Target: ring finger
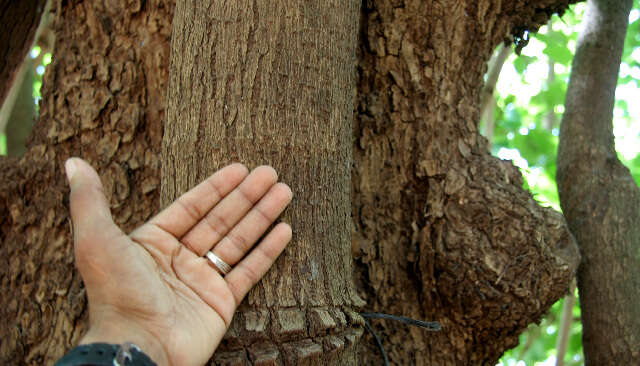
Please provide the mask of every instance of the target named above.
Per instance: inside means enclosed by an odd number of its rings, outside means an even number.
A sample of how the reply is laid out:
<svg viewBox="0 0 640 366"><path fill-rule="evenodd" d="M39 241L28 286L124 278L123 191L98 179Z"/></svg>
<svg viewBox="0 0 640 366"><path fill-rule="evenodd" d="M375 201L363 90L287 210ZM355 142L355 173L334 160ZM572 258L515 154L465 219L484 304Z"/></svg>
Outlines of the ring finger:
<svg viewBox="0 0 640 366"><path fill-rule="evenodd" d="M245 215L270 189L277 182L277 174L273 168L265 166L261 166L253 170L244 180L240 185L225 197L210 211L188 232L179 240L197 255L201 257L225 236Z"/></svg>
<svg viewBox="0 0 640 366"><path fill-rule="evenodd" d="M290 202L292 198L292 193L290 188L284 183L278 183L272 187L269 191L246 216L217 243L211 250L215 255L229 265L232 266L239 262L251 249L253 246L283 211Z"/></svg>

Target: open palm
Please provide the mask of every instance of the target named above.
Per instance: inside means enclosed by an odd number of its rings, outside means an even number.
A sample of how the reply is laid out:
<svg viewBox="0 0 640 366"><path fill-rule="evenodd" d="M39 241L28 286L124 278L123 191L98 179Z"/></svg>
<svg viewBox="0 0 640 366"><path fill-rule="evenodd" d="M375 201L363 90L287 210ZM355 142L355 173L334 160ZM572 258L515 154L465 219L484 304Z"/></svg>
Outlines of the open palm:
<svg viewBox="0 0 640 366"><path fill-rule="evenodd" d="M184 365L202 365L208 360L226 332L236 308L246 294L268 270L291 238L291 228L285 223L277 224L252 251L252 248L290 202L292 194L288 186L277 182L277 175L271 167L257 167L250 175L244 165L236 164L225 167L185 194L147 223L127 235L114 225L98 174L85 162L75 157L68 162L71 190L70 204L73 223L76 262L86 287L89 301L90 329L80 343L102 342L119 343L130 341L136 343L159 364ZM232 271L223 277L204 255L210 250L232 267Z"/></svg>

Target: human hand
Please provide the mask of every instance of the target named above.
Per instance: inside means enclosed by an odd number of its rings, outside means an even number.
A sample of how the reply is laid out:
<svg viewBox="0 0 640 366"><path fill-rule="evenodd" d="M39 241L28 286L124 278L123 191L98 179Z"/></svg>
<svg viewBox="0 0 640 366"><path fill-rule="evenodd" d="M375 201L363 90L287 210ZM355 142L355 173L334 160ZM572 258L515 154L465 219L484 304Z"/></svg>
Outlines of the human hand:
<svg viewBox="0 0 640 366"><path fill-rule="evenodd" d="M249 174L247 168L240 164L230 165L220 170L181 197L151 220L127 235L114 225L99 177L93 168L81 159L73 158L67 161L66 168L71 187L70 200L76 263L85 284L89 305L90 327L80 344L98 342L113 343L134 342L159 365L204 365L211 356L228 328L235 310L246 294L268 270L292 237L291 227L285 223L277 224L254 249L250 249L291 201L292 194L288 185L277 183L277 173L269 166L258 167ZM233 268L224 278L204 256L210 250Z"/></svg>

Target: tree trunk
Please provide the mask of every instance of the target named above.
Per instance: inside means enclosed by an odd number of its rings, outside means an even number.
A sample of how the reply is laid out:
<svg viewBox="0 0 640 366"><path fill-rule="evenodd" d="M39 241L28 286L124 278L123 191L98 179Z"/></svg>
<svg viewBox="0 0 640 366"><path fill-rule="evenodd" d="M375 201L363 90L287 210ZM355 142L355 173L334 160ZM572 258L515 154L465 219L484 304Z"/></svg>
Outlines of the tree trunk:
<svg viewBox="0 0 640 366"><path fill-rule="evenodd" d="M267 0L230 2L187 0L177 2L174 19L167 111L163 141L161 205L166 205L217 169L233 161L240 161L249 165L270 164L279 172L280 179L293 187L295 198L285 217L294 229L294 239L283 256L243 303L225 339L226 344L216 352L215 361L223 365L272 364L356 365L356 346L363 328L354 323L358 318L353 307L363 302L357 298L351 275L353 271L350 254L350 199L351 127L354 93L350 85L355 85L358 2L340 0L275 2ZM193 48L198 52L183 52Z"/></svg>
<svg viewBox="0 0 640 366"><path fill-rule="evenodd" d="M83 156L100 172L115 220L127 232L145 221L159 209L160 160L173 5L169 0L134 1L116 0L107 2L54 2L56 42L54 57L44 76L39 118L28 143L28 150L21 160L10 158L0 159L0 171L4 172L0 185L0 259L0 280L3 288L0 297L0 319L8 326L0 327L0 364L42 365L52 363L76 343L85 330L87 317L85 292L79 275L74 269L68 210L68 188L63 171L63 163L69 156Z"/></svg>
<svg viewBox="0 0 640 366"><path fill-rule="evenodd" d="M508 37L522 39L524 30L534 31L547 22L550 15L565 8L567 2L541 1L366 1L361 30L360 60L355 136L352 205L355 227L353 253L356 259L356 281L369 310L440 321L443 326L442 332L432 333L386 321L375 324L393 363L400 365L494 365L504 350L516 345L519 335L528 324L538 321L553 303L566 292L579 260L577 249L560 214L548 208L540 208L528 192L523 191L521 175L512 164L490 157L485 140L478 132L479 106L486 64L496 46ZM361 343L369 347L362 354L367 364L382 364L371 339Z"/></svg>
<svg viewBox="0 0 640 366"><path fill-rule="evenodd" d="M557 178L562 209L579 244L583 257L578 273L578 284L583 325L583 347L586 365L625 365L638 364L640 356L640 190L628 170L617 158L614 143L612 119L619 68L632 1L589 0L583 28L578 40L560 133Z"/></svg>
<svg viewBox="0 0 640 366"><path fill-rule="evenodd" d="M0 186L1 277L0 319L10 325L0 333L0 364L49 364L77 341L86 326L86 302L80 278L74 270L62 162L74 154L88 159L101 173L117 224L130 231L189 186L231 160L273 164L296 194L285 218L293 224L295 240L262 283L247 297L214 360L219 364L380 364L372 341L360 342L360 308L442 321L444 330L434 334L381 321L374 324L395 364L492 364L530 322L536 321L567 288L579 258L561 216L549 209L541 209L521 187L521 176L511 164L490 158L476 127L486 61L499 41L545 24L549 15L566 7L566 0L524 1L366 1L359 14L356 2L298 2L285 6L275 2L183 2L177 8L170 80L168 62L173 4L168 0L133 1L113 0L102 2L57 2L55 56L45 75L41 113L24 158L0 160L4 178ZM356 74L355 48L360 17L359 67ZM349 228L349 171L350 167L352 223ZM357 258L352 283L350 256ZM165 124L165 88L170 84ZM353 86L357 86L357 103L352 109ZM368 304L360 303L353 281ZM353 108L357 114L352 128L350 122Z"/></svg>

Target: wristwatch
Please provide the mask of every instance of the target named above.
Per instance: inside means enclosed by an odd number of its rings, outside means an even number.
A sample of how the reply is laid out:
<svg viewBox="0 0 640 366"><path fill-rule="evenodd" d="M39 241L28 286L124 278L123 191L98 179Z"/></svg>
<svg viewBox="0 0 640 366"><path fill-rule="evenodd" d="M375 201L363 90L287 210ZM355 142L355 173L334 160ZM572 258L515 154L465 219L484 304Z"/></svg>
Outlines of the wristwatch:
<svg viewBox="0 0 640 366"><path fill-rule="evenodd" d="M143 353L139 347L129 341L122 344L95 343L77 346L67 353L66 355L56 362L54 366L158 366L147 355Z"/></svg>

